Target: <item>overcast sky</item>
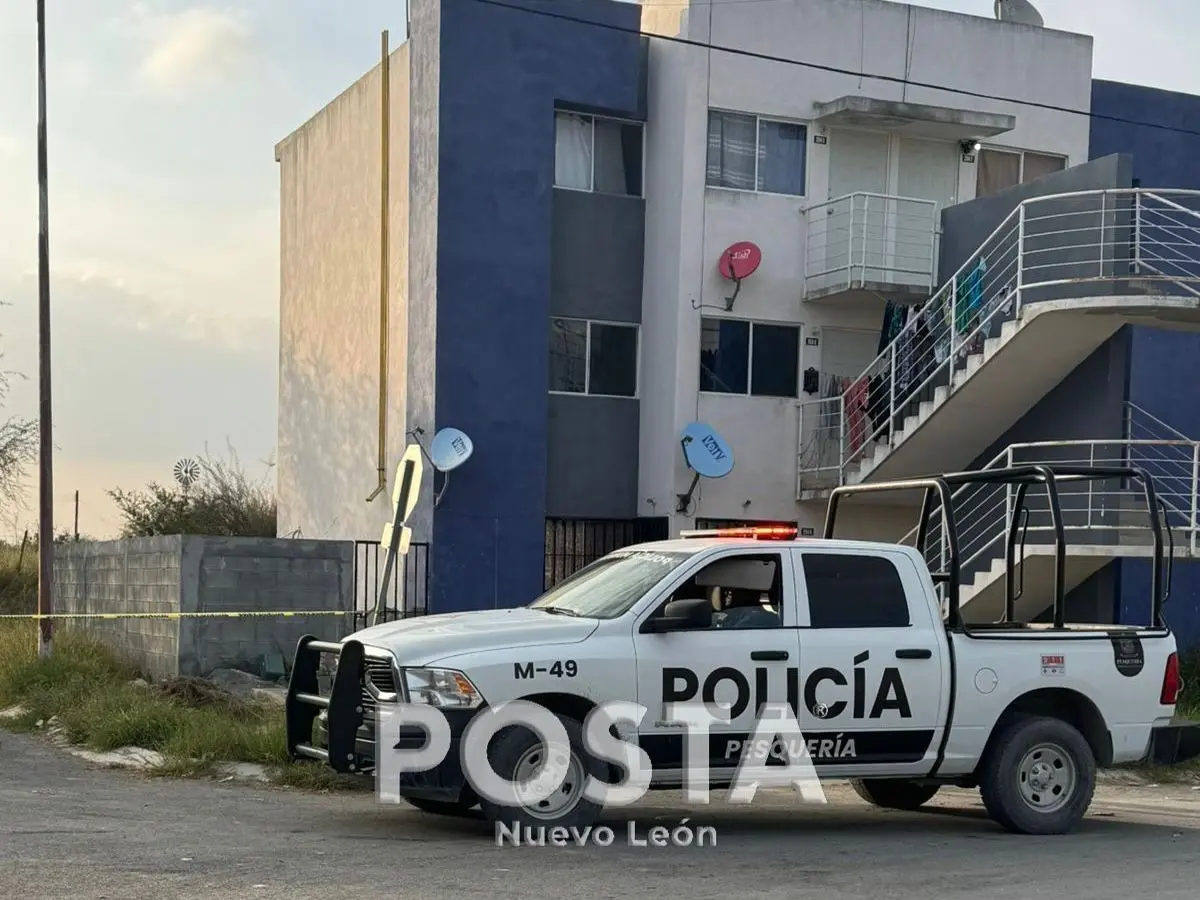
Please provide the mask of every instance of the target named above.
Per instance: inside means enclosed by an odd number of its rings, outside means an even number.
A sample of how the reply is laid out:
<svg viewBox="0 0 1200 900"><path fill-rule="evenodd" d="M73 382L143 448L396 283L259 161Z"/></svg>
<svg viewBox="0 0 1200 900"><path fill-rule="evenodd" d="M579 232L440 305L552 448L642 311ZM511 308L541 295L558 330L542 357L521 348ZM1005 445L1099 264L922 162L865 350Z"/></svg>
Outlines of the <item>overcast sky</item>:
<svg viewBox="0 0 1200 900"><path fill-rule="evenodd" d="M175 459L232 445L249 471L263 474L275 448L278 278L278 177L272 147L376 62L381 28L401 39L405 0L233 0L219 5L197 0L55 0L48 4L49 119L57 522L69 527L74 491L80 490L80 530L94 536L109 536L118 524L105 490L169 480ZM37 245L35 0L0 2L0 303L0 368L21 372L3 414L35 414ZM1035 0L1049 27L1094 34L1096 76L1200 94L1200 67L1195 64L1192 38L1200 32L1200 2L1186 0ZM922 0L918 5L991 16L992 0ZM31 508L22 514L0 510L0 536L35 520Z"/></svg>

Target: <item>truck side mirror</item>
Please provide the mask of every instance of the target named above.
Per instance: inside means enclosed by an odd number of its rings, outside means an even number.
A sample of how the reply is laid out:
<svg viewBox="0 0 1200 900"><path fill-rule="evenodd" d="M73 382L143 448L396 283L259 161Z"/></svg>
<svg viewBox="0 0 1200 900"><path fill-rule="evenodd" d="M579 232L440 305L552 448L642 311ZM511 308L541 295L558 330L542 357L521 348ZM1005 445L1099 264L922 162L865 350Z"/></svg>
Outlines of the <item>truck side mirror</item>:
<svg viewBox="0 0 1200 900"><path fill-rule="evenodd" d="M661 614L652 618L646 622L643 630L654 633L662 633L679 631L707 629L711 627L713 612L711 601L706 598L676 600L668 603Z"/></svg>

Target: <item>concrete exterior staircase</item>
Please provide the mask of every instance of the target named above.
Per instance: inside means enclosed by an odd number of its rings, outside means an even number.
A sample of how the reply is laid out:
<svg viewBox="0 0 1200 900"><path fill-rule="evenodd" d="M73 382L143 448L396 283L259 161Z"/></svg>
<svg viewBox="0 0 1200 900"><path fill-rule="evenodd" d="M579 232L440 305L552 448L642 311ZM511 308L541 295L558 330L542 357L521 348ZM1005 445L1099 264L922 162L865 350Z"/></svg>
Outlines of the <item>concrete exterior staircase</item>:
<svg viewBox="0 0 1200 900"><path fill-rule="evenodd" d="M833 486L896 479L963 468L982 453L1123 325L1133 323L1200 331L1200 193L1175 199L1138 191L1042 198L1024 202L1009 218L954 277L911 316L904 331L858 380L889 385L885 404L872 400L858 413L851 393L801 404L797 501L824 500ZM1046 230L1064 216L1084 217L1058 260L1044 245L1061 235ZM913 366L906 353L921 358L919 384L893 388ZM1157 246L1158 234L1145 222L1171 228L1171 242ZM1117 222L1113 217L1118 200L1137 212ZM998 260L984 275L972 269L975 258ZM972 310L966 327L959 327L964 302ZM940 333L917 330L933 322ZM941 358L931 363L935 342ZM1095 260L1081 260L1093 251Z"/></svg>

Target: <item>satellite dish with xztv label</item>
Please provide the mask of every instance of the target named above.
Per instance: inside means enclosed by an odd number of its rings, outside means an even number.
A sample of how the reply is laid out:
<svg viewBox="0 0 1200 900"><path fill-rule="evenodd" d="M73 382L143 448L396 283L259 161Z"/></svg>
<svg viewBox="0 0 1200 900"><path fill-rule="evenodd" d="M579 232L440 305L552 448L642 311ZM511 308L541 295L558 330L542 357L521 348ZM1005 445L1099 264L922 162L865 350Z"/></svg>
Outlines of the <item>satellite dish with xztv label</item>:
<svg viewBox="0 0 1200 900"><path fill-rule="evenodd" d="M734 464L733 452L723 437L712 427L700 422L693 422L685 427L681 435L681 444L685 461L694 474L687 493L677 495L678 503L676 511L685 514L689 511L695 490L701 478L723 478L733 470Z"/></svg>
<svg viewBox="0 0 1200 900"><path fill-rule="evenodd" d="M733 453L724 439L715 429L702 423L694 422L685 427L682 434L683 452L689 467L699 475L706 478L722 478L729 474L734 466Z"/></svg>
<svg viewBox="0 0 1200 900"><path fill-rule="evenodd" d="M442 472L448 472L462 465L471 455L473 451L473 445L469 437L459 429L447 427L438 431L431 442L429 455L435 469Z"/></svg>

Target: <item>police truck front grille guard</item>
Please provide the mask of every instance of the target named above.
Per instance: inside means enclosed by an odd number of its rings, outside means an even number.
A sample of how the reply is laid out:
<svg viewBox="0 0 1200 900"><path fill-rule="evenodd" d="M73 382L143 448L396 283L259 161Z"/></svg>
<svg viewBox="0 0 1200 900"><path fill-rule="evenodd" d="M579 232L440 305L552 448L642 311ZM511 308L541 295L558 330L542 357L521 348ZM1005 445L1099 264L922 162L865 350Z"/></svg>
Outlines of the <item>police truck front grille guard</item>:
<svg viewBox="0 0 1200 900"><path fill-rule="evenodd" d="M397 703L402 697L402 683L393 658L388 652L365 647L360 641L348 640L341 644L318 640L309 635L299 639L286 700L286 724L288 751L291 758L307 758L325 762L339 772L361 772L374 754L373 741L364 739L360 732L364 725L370 727L376 703ZM336 657L338 662L329 697L319 694L319 673L321 657L327 654ZM313 745L314 722L323 709L327 714L327 748ZM390 681L392 690L381 690L380 682Z"/></svg>
<svg viewBox="0 0 1200 900"><path fill-rule="evenodd" d="M1162 609L1170 589L1171 565L1164 581L1164 554L1161 515L1165 515L1150 477L1137 467L1110 467L1038 465L956 473L886 482L841 486L831 491L823 536L826 540L834 537L838 507L842 496L890 491L922 490L923 499L915 546L920 550L924 545L936 495L947 545L947 565L944 571L932 573L934 580L947 586L947 626L970 633L962 621L959 607L961 574L958 535L952 499L952 488L968 485L1009 484L1018 486L1018 499L1022 499L1030 484L1045 484L1055 540L1054 628L1065 626L1065 537L1057 483L1121 478L1141 481L1153 538L1151 577L1151 596L1153 600L1153 628L1166 628ZM1012 621L1016 536L1021 522L1019 502L1014 505L1006 546L1006 622ZM1172 559L1174 541L1171 535Z"/></svg>

